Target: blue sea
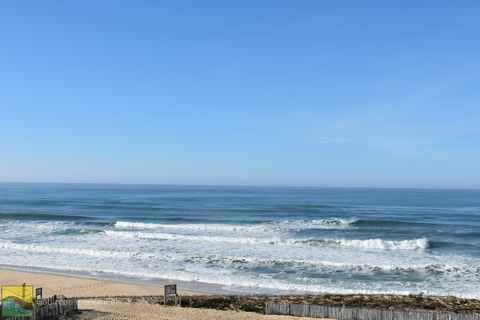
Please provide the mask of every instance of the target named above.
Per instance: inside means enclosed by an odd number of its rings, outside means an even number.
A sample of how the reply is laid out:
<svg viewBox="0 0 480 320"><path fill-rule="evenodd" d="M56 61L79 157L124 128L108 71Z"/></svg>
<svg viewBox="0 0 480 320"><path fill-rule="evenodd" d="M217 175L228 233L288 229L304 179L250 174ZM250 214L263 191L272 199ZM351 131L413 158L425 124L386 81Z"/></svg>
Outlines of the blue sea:
<svg viewBox="0 0 480 320"><path fill-rule="evenodd" d="M15 268L56 273L70 273L98 278L108 278L159 285L169 281L179 281L187 286L239 293L418 293L480 298L480 191L473 190L251 187L63 184L0 183L0 264L5 268Z"/></svg>

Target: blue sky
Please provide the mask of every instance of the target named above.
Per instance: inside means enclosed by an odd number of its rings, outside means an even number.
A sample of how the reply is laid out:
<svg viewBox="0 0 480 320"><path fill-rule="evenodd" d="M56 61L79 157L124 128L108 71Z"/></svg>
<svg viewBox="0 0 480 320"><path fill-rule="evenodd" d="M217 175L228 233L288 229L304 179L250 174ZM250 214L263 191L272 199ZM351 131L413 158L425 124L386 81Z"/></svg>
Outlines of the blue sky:
<svg viewBox="0 0 480 320"><path fill-rule="evenodd" d="M98 182L125 183L344 186L480 188L480 1L107 1L10 1L0 2L0 181Z"/></svg>

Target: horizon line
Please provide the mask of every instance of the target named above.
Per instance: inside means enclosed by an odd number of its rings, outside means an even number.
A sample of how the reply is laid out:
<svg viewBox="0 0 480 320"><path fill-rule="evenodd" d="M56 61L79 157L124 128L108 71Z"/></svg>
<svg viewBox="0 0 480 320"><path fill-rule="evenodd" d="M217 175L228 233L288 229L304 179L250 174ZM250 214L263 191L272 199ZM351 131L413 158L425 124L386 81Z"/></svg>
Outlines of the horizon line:
<svg viewBox="0 0 480 320"><path fill-rule="evenodd" d="M257 184L248 185L246 184L193 184L171 183L154 183L122 182L75 182L45 181L0 181L0 184L55 184L59 185L63 184L70 185L106 185L129 186L155 186L188 187L240 187L249 188L247 187L256 188L304 188L347 189L408 189L431 190L457 190L476 191L480 191L480 187L461 187L415 186L369 186L365 185L355 186L349 186L341 185L337 186L333 185L279 185Z"/></svg>

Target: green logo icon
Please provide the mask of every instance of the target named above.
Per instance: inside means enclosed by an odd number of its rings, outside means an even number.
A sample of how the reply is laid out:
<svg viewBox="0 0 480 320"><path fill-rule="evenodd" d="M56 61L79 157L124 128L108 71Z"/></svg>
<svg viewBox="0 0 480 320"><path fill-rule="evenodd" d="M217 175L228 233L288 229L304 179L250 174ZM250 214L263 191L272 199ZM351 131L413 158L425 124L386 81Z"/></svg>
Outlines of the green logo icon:
<svg viewBox="0 0 480 320"><path fill-rule="evenodd" d="M3 286L1 287L2 309L2 317L33 317L33 286Z"/></svg>

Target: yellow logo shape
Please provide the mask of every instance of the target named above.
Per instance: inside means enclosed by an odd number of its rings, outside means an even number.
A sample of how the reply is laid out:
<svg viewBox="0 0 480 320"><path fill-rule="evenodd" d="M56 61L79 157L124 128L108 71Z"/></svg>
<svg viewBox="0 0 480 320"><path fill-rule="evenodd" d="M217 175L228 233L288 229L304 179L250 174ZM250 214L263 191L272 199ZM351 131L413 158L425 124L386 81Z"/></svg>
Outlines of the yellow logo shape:
<svg viewBox="0 0 480 320"><path fill-rule="evenodd" d="M2 317L33 317L33 286L28 286L24 285L22 286L1 286L2 310Z"/></svg>

